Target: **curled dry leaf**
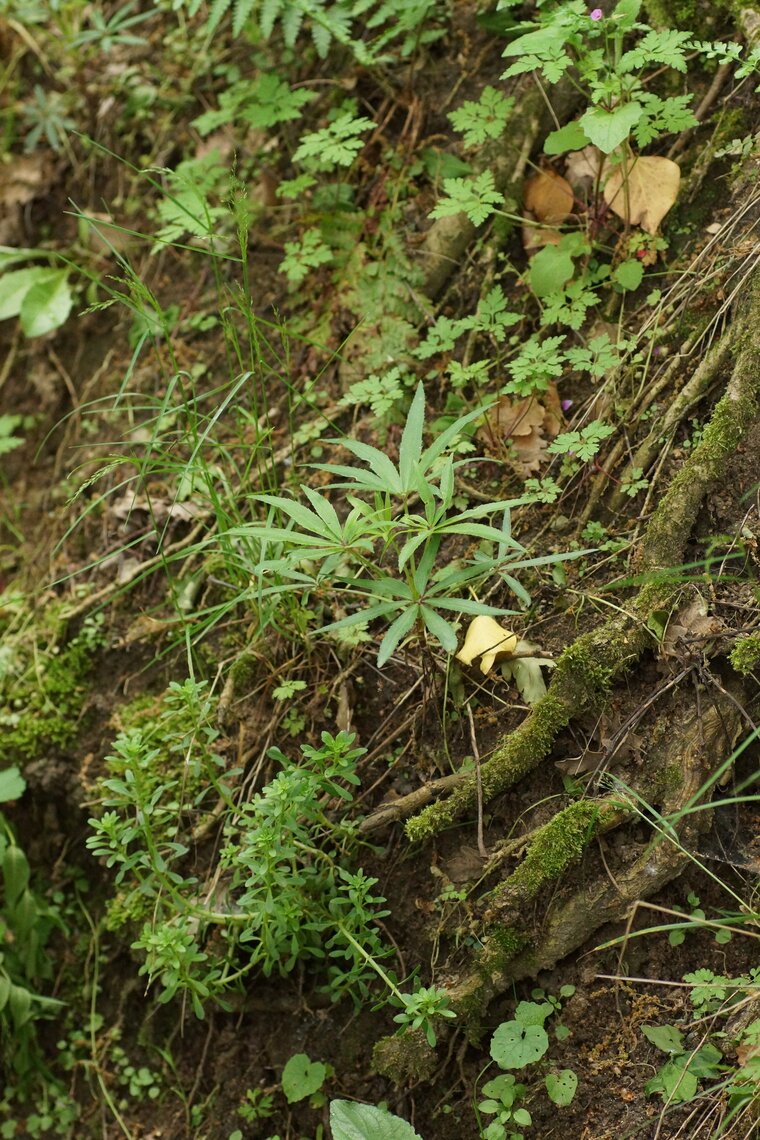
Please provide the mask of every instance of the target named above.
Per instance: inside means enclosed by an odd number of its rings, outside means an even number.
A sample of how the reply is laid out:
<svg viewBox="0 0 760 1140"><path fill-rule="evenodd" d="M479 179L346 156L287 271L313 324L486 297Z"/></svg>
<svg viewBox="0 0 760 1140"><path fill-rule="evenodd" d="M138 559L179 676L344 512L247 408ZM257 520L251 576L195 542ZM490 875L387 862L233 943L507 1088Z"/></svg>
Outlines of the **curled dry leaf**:
<svg viewBox="0 0 760 1140"><path fill-rule="evenodd" d="M523 226L523 246L529 254L549 244L558 244L561 239L561 233L552 227L560 225L572 212L574 204L574 197L572 188L566 179L551 170L543 170L526 182L524 190L524 205L526 220ZM531 226L531 220L541 224Z"/></svg>
<svg viewBox="0 0 760 1140"><path fill-rule="evenodd" d="M677 615L668 624L661 647L663 657L674 657L684 662L694 657L699 657L708 649L708 640L711 636L720 634L726 627L720 618L709 615L707 603L701 594L697 593L695 597L679 611Z"/></svg>
<svg viewBox="0 0 760 1140"><path fill-rule="evenodd" d="M504 395L488 412L484 426L479 429L477 437L486 447L499 452L506 444L511 448L513 464L518 474L527 475L538 471L545 456L547 441L556 437L562 427L562 412L556 385L551 384L544 396L544 404L531 397L513 400Z"/></svg>
<svg viewBox="0 0 760 1140"><path fill-rule="evenodd" d="M581 150L572 152L567 156L565 171L566 177L571 186L579 193L587 193L598 181L603 165L605 157L595 145L589 144Z"/></svg>
<svg viewBox="0 0 760 1140"><path fill-rule="evenodd" d="M468 628L462 648L456 655L456 659L466 665L470 665L476 657L481 657L480 670L484 675L489 673L498 657L512 654L518 643L518 637L511 631L503 628L493 617L486 615L476 615Z"/></svg>
<svg viewBox="0 0 760 1140"><path fill-rule="evenodd" d="M657 156L643 156L638 158L625 171L621 164L612 172L603 189L604 199L612 211L619 217L630 224L638 225L649 234L657 233L661 221L676 201L680 184L680 169L676 163L669 159Z"/></svg>

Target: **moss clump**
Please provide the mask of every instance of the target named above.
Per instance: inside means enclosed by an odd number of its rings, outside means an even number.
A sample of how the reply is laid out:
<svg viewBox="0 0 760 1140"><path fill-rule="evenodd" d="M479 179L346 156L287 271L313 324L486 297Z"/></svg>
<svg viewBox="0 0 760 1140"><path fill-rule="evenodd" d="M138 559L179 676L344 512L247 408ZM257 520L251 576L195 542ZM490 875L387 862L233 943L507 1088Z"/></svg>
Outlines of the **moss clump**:
<svg viewBox="0 0 760 1140"><path fill-rule="evenodd" d="M93 653L103 642L102 615L84 620L80 633L62 645L62 622L48 619L48 629L29 627L22 633L7 637L5 649L7 672L0 671L0 766L20 759L33 760L52 748L62 749L68 746L81 729L80 720L86 696L85 682L91 670Z"/></svg>
<svg viewBox="0 0 760 1140"><path fill-rule="evenodd" d="M729 656L730 664L736 672L743 676L749 675L756 667L760 661L760 634L754 634L739 638Z"/></svg>
<svg viewBox="0 0 760 1140"><path fill-rule="evenodd" d="M401 1034L382 1038L374 1045L372 1056L372 1066L378 1074L386 1077L396 1085L409 1084L430 1079L437 1066L436 1052L429 1046L422 1029L406 1031Z"/></svg>
<svg viewBox="0 0 760 1140"><path fill-rule="evenodd" d="M535 898L544 887L560 878L571 865L578 861L591 840L608 822L607 817L614 809L601 809L593 800L581 800L571 804L536 832L531 841L527 855L522 863L505 882L492 893L488 901L494 906L512 905Z"/></svg>

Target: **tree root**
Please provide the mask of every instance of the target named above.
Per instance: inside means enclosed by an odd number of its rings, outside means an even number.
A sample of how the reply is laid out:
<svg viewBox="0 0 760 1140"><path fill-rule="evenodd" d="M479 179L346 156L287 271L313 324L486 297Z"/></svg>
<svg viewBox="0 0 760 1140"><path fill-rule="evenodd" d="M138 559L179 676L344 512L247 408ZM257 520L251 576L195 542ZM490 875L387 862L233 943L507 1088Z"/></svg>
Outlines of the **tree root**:
<svg viewBox="0 0 760 1140"><path fill-rule="evenodd" d="M677 570L704 497L716 486L730 457L760 412L760 273L755 273L746 289L746 301L731 333L736 361L725 392L717 404L701 440L672 481L647 526L634 562L645 582L624 613L617 614L596 631L581 636L560 655L547 693L515 731L501 741L481 770L483 802L489 802L534 769L549 752L559 732L578 714L604 705L613 681L625 673L654 641L646 623L653 611L673 609L679 593ZM475 773L462 774L449 798L429 805L405 824L409 840L426 841L474 810L477 800L477 781ZM403 818L419 804L405 797L394 804L394 818Z"/></svg>
<svg viewBox="0 0 760 1140"><path fill-rule="evenodd" d="M633 903L648 897L680 873L690 858L689 851L711 824L711 812L685 813L677 837L662 833L659 841L643 850L628 869L600 877L550 906L537 931L527 929L525 918L525 868L532 854L490 896L503 905L490 907L484 915L484 924L490 928L468 975L448 988L452 1006L473 1023L491 999L514 981L555 965L557 961L577 948L601 925L622 918ZM679 697L675 694L658 719L666 742L651 753L648 767L661 777L640 793L646 798L660 801L662 818L676 819L691 803L708 778L730 754L741 727L741 715L735 703L721 695L707 710L690 709L675 735L671 729L679 710ZM599 802L583 801L570 807L598 807L607 830L631 813L632 800L623 793ZM547 889L554 869L563 874L562 843L553 859L541 852L544 871L539 889ZM579 859L583 845L576 841L573 852ZM520 948L510 953L510 942ZM559 832L554 833L555 848Z"/></svg>
<svg viewBox="0 0 760 1140"><path fill-rule="evenodd" d="M638 901L645 899L681 874L699 837L712 826L710 811L687 811L718 766L730 755L742 724L739 702L722 693L704 713L697 706L686 713L675 735L671 727L682 711L682 699L674 691L653 732L665 742L653 749L643 781L648 785L637 794L622 790L599 801L580 800L535 832L523 863L486 898L481 928L474 932L480 943L461 976L451 979L445 988L460 1025L475 1042L482 1036L481 1020L489 1002L516 981L553 967L559 960L583 944L601 925L622 919ZM558 880L588 849L590 838L614 827L635 813L637 797L661 803L660 818L667 823L656 842L645 845L629 867L596 876L569 894L561 892ZM403 1038L385 1038L376 1048L374 1058L377 1069L400 1083L414 1074L406 1068L406 1047ZM528 904L552 886L558 889L554 900L535 926L530 921ZM420 1067L419 1054L414 1054L415 1067Z"/></svg>

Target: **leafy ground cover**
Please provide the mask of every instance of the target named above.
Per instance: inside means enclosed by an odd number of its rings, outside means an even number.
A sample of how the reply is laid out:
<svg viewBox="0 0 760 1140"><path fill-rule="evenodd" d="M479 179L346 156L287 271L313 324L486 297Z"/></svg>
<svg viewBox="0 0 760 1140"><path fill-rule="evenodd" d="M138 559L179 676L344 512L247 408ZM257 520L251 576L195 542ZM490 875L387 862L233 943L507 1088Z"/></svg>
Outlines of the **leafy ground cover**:
<svg viewBox="0 0 760 1140"><path fill-rule="evenodd" d="M758 15L729 5L446 3L440 0L193 0L107 5L2 2L5 92L0 190L0 808L0 1136L381 1140L548 1137L751 1137L757 1129L760 1058L757 873L758 488L760 484L760 280L756 271Z"/></svg>

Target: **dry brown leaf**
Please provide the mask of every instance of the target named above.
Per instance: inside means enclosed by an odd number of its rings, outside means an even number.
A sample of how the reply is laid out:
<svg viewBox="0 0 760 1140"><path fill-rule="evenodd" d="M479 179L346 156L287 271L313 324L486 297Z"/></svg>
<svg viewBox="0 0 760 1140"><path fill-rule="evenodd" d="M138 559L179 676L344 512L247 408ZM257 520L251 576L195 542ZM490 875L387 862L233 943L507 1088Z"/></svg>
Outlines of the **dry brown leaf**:
<svg viewBox="0 0 760 1140"><path fill-rule="evenodd" d="M513 653L518 643L518 637L511 631L503 628L493 617L486 615L476 615L468 628L462 648L456 655L456 659L469 666L477 656L481 658L480 669L484 675L492 669L497 657Z"/></svg>
<svg viewBox="0 0 760 1140"><path fill-rule="evenodd" d="M672 160L658 156L643 156L637 158L633 164L627 168L627 190L624 184L624 171L621 165L612 172L603 189L604 199L614 213L629 224L640 225L645 232L652 234L657 233L661 221L676 201L680 184L680 168Z"/></svg>
<svg viewBox="0 0 760 1140"><path fill-rule="evenodd" d="M547 439L553 439L561 428L562 416L559 398L555 385L551 384L544 397L545 405L531 397L513 401L508 396L501 397L495 406L487 412L485 425L478 430L477 437L487 447L499 449L504 444L511 446L514 465L519 474L528 475L538 471L545 456Z"/></svg>
<svg viewBox="0 0 760 1140"><path fill-rule="evenodd" d="M707 645L703 639L720 633L725 627L721 619L708 614L707 602L698 593L695 598L679 611L675 618L669 622L662 642L661 651L664 657L689 658L696 651L699 656ZM696 645L691 643L696 639Z"/></svg>
<svg viewBox="0 0 760 1140"><path fill-rule="evenodd" d="M524 205L537 221L544 224L556 226L564 222L573 210L574 198L572 188L565 178L553 171L547 169L540 172L526 182L524 192Z"/></svg>
<svg viewBox="0 0 760 1140"><path fill-rule="evenodd" d="M562 223L572 211L574 203L573 189L564 178L551 170L543 170L526 182L524 190L524 209L526 218L522 230L522 237L525 250L530 255L549 244L558 244L562 236L558 229L549 228ZM531 226L531 220L542 224Z"/></svg>
<svg viewBox="0 0 760 1140"><path fill-rule="evenodd" d="M590 144L579 151L571 152L566 159L565 172L568 182L578 191L585 193L595 185L599 177L605 158L596 146Z"/></svg>

